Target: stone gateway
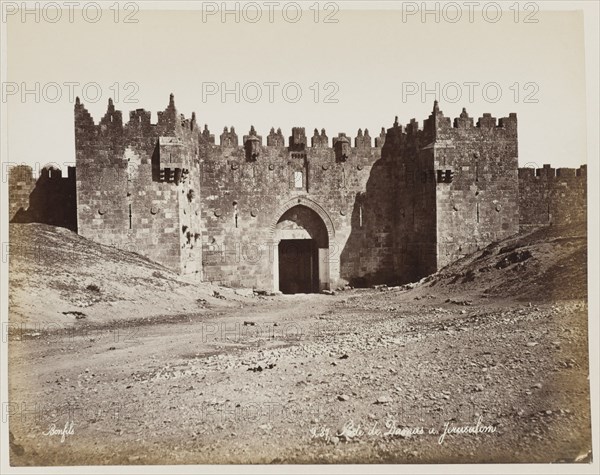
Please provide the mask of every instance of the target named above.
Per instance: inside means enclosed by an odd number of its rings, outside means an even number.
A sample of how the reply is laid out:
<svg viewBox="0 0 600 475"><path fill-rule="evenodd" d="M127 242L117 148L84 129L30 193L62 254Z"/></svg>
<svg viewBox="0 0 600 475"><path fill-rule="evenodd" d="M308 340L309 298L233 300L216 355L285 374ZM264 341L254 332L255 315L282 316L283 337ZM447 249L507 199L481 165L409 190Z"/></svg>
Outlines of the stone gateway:
<svg viewBox="0 0 600 475"><path fill-rule="evenodd" d="M359 129L352 140L343 132L330 139L324 129L315 129L310 139L303 127L294 127L286 142L281 130L272 128L264 139L253 127L240 139L233 126L224 128L217 141L206 125L199 128L194 113L188 120L177 112L173 95L154 125L147 110L130 111L127 123L110 100L107 112L97 125L78 98L75 105L76 166L64 180L58 172L42 174L45 188L53 190L52 201L41 199L30 171L17 166L10 175L12 221L41 220L28 196L62 210L42 213L93 241L137 252L176 271L218 284L286 292L316 292L344 285L399 284L417 280L461 257L518 232L522 226L586 219L586 169L518 169L517 116L513 113L499 120L486 113L475 122L465 110L451 122L435 102L431 113L421 126L413 119L404 127L398 121L372 138L368 129ZM65 209L73 210L70 222L65 216Z"/></svg>

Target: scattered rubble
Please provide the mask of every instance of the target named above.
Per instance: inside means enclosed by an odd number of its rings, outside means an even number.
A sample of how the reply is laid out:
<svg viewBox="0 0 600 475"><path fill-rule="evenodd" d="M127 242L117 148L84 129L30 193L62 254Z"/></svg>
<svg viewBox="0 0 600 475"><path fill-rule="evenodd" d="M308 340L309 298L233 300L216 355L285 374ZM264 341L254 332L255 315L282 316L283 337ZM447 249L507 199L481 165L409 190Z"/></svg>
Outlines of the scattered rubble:
<svg viewBox="0 0 600 475"><path fill-rule="evenodd" d="M551 230L491 246L409 287L345 290L329 297L303 295L278 297L256 292L246 297L218 288L228 299L216 298L213 287L187 287L187 311L181 311L176 298L161 308L162 316L132 320L125 295L144 312L142 299L153 298L139 286L140 296L119 293L114 306L102 307L104 300L87 307L88 319L79 322L55 309L80 308L65 304L53 309L71 325L50 335L45 329L9 327L11 397L34 407L51 402L60 408L72 404L95 411L76 412L76 433L56 456L57 440L39 435L47 420L11 417L11 464L20 465L203 463L346 463L526 462L533 463L586 460L591 445L587 348L587 304L580 286L585 269L577 225L568 231ZM78 277L73 269L65 269L51 285L95 296L103 300L117 291L97 276ZM138 274L123 267L128 279L150 279L154 270L165 277L143 283L163 299L185 287L165 270L147 266ZM473 436L453 434L442 445L427 429L443 429L445 424L475 423L479 420L496 428L496 433ZM498 260L526 248L532 257L497 270ZM28 280L16 271L15 278L32 285L45 297L43 280ZM103 282L101 293L85 289L80 282ZM369 436L373 427L392 434L385 436ZM568 239L554 240L565 231ZM424 435L413 433L422 426Z"/></svg>

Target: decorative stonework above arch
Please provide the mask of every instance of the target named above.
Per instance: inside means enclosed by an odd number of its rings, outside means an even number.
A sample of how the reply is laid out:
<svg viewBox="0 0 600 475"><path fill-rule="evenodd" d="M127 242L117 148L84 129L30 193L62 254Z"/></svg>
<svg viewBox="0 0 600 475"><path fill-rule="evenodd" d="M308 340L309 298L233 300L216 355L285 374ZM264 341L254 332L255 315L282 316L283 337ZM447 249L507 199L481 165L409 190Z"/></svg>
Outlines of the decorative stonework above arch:
<svg viewBox="0 0 600 475"><path fill-rule="evenodd" d="M299 205L307 207L316 213L321 219L325 225L330 243L335 239L335 228L332 219L324 208L315 201L305 196L300 196L289 200L277 210L270 226L270 235L274 237L278 221L285 212L294 207Z"/></svg>

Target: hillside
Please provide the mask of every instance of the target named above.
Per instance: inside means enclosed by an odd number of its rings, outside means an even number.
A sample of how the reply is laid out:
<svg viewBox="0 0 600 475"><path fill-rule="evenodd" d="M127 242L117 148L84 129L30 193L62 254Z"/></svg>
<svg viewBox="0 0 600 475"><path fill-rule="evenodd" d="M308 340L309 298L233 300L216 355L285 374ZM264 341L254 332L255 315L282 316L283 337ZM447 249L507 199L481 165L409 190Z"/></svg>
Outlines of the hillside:
<svg viewBox="0 0 600 475"><path fill-rule="evenodd" d="M426 279L412 291L416 294L442 294L452 298L462 297L509 298L530 301L551 301L587 298L587 236L585 222L575 224L545 227L522 233L497 243L493 243L482 250L452 263Z"/></svg>
<svg viewBox="0 0 600 475"><path fill-rule="evenodd" d="M11 309L29 322L69 319L72 330L9 334L9 401L43 408L39 417L22 417L10 411L11 462L14 466L104 464L327 463L515 463L588 462L591 456L591 433L587 312L585 296L585 231L582 226L546 228L517 236L468 256L416 285L342 291L327 295L302 294L263 298L238 296L233 290L220 289L227 299L211 297L213 288L204 284L188 284L161 267L135 255L93 244L67 231L42 226L26 225L13 228L13 243L29 239L41 247L41 257L12 254L13 286ZM74 423L74 433L62 438L46 436L50 423L62 428L67 421ZM446 433L446 428L474 428L479 421L494 433ZM73 310L87 314L85 320L61 313Z"/></svg>
<svg viewBox="0 0 600 475"><path fill-rule="evenodd" d="M11 323L29 322L64 325L83 319L87 323L103 323L107 321L202 313L212 309L249 303L249 299L237 294L232 290L187 280L162 266L139 255L92 242L66 229L40 224L10 224L10 288L9 299ZM426 278L408 292L388 294L391 298L441 298L459 301L482 298L512 298L528 301L543 300L584 299L587 295L587 238L584 224L542 228L507 239L457 261Z"/></svg>
<svg viewBox="0 0 600 475"><path fill-rule="evenodd" d="M41 224L10 224L9 280L10 284L9 303L11 324L26 322L57 325L61 326L79 320L91 323L105 322L110 320L204 312L206 308L235 305L231 300L232 292L215 286L190 282L168 269L137 254L92 242L67 229ZM214 298L214 290L222 294L228 294L228 299Z"/></svg>

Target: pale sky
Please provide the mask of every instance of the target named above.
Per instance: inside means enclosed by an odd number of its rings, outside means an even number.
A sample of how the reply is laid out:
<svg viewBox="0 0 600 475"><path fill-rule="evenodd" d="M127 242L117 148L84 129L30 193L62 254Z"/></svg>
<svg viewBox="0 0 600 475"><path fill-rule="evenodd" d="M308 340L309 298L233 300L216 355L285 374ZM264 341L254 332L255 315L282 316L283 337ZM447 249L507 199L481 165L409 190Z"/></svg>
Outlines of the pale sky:
<svg viewBox="0 0 600 475"><path fill-rule="evenodd" d="M137 24L114 22L110 11L105 11L100 22L88 23L76 12L73 24L66 19L53 23L11 16L7 25L7 81L16 83L20 92L7 96L8 162L37 164L74 162L73 105L66 82L74 82L75 95L83 96L82 85L95 82L101 86L99 102L83 101L97 123L103 114L109 97L115 97L115 104L127 120L130 109L151 109L154 123L157 111L165 109L172 91L179 111L189 117L194 110L199 124L206 123L217 138L225 126L234 126L240 138L253 124L260 135L266 136L272 126L281 127L287 142L292 126L304 126L310 138L313 128L325 128L330 139L341 131L354 138L358 128L368 128L374 138L382 127L391 127L396 114L403 125L415 117L421 124L431 111L435 94L407 96L403 102L403 92L413 84L433 90L440 83L439 103L446 116L457 117L464 106L474 119L489 111L498 119L516 111L519 123L519 161L521 165L549 163L556 167L576 167L586 162L586 97L583 16L580 12L537 12L538 23L515 22L509 11L496 23L482 21L480 13L471 24L465 14L459 23L425 21L411 17L403 20L401 11L339 11L334 17L338 24L316 22L308 10L296 24L284 21L279 11L271 24L265 11L260 22L235 21L233 15L222 22L218 14L204 19L199 11L138 11ZM222 101L219 94L202 98L202 92L213 83L234 89L236 81L245 92L237 103L232 93ZM21 97L22 85L34 91L36 82L40 83L39 103L34 94ZM268 82L275 82L273 103L269 102ZM259 83L262 97L253 104L257 89L248 83ZM325 95L331 92L338 103L324 103ZM473 101L469 96L468 82L475 83ZM296 102L291 102L299 86L303 96ZM298 83L287 88L288 101L281 90L286 83ZM95 88L86 88L88 99L94 100ZM315 83L320 91L318 102L314 103ZM137 103L123 102L128 92ZM491 102L499 89L503 96L496 102ZM483 97L482 86L488 84L488 97ZM538 102L525 102L527 95Z"/></svg>

